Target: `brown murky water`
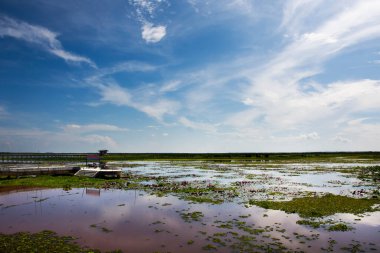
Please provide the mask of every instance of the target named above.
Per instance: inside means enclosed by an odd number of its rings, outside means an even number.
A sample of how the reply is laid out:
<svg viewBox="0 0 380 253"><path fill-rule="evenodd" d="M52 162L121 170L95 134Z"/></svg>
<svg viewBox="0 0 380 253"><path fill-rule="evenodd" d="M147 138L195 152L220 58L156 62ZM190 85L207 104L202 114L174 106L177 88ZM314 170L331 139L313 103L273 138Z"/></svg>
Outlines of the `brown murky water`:
<svg viewBox="0 0 380 253"><path fill-rule="evenodd" d="M202 204L196 204L181 200L174 196L158 197L141 191L127 190L111 190L77 189L66 191L58 189L33 189L28 191L2 192L0 196L0 233L12 233L22 231L37 232L43 230L52 230L61 235L71 235L77 237L80 244L103 250L109 250L120 249L124 252L197 252L204 251L206 245L215 245L217 252L238 252L245 247L265 252L265 247L277 248L281 246L293 251L320 252L326 252L329 248L335 252L346 252L341 247L356 247L365 251L380 252L380 212L371 213L357 220L357 215L335 215L331 219L341 219L345 222L349 222L355 229L347 232L329 232L323 229L314 229L296 224L300 218L295 214L287 214L281 211L270 211L255 207L246 208L242 204L232 203L225 203L220 205ZM203 215L198 221L190 219L187 223L180 214L200 211Z"/></svg>

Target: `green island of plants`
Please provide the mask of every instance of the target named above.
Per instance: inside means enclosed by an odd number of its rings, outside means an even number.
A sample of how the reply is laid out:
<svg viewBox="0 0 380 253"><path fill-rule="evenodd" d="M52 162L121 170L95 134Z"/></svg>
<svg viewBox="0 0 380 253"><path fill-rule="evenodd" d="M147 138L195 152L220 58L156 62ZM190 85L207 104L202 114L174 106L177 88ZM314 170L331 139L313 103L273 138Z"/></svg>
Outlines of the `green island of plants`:
<svg viewBox="0 0 380 253"><path fill-rule="evenodd" d="M103 188L122 188L126 187L126 181L122 179L111 179L91 178L87 177L65 176L60 176L40 175L42 176L30 177L18 178L16 179L0 178L0 187L30 187L53 188L61 188L65 189L86 187Z"/></svg>
<svg viewBox="0 0 380 253"><path fill-rule="evenodd" d="M358 214L366 212L371 212L380 209L372 207L376 204L380 204L380 199L360 199L352 198L344 196L340 196L331 194L328 194L321 197L306 197L290 200L292 201L283 201L279 202L275 201L258 201L252 200L248 202L252 205L255 205L267 209L281 210L290 213L296 213L300 215L300 217L321 217L335 214L336 213L347 213Z"/></svg>
<svg viewBox="0 0 380 253"><path fill-rule="evenodd" d="M75 238L68 236L59 236L54 232L45 230L38 233L33 234L28 232L22 232L9 235L0 233L0 252L14 253L19 252L34 252L45 253L55 252L59 253L61 252L68 253L72 252L79 253L100 253L101 251L94 249L84 248L75 243ZM112 251L110 252L117 253L121 253L121 250Z"/></svg>

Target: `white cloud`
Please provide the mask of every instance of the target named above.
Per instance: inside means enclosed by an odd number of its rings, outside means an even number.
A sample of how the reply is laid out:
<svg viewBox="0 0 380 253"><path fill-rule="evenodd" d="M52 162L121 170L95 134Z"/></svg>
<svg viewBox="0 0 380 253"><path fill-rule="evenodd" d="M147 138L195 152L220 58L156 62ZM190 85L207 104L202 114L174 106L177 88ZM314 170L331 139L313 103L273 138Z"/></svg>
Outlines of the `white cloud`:
<svg viewBox="0 0 380 253"><path fill-rule="evenodd" d="M318 33L305 33L303 36L303 38L311 43L315 42L317 43L328 44L335 43L338 41L333 35Z"/></svg>
<svg viewBox="0 0 380 253"><path fill-rule="evenodd" d="M304 84L303 80L322 72L323 63L344 49L370 39L380 37L380 19L378 15L380 11L380 2L368 1L350 2L351 6L343 8L334 14L329 12L329 19L314 20L313 29L306 32L307 22L305 22L306 16L299 12L299 8L310 9L309 13L313 13L314 8L321 8L320 4L325 2L318 1L314 4L306 4L313 1L292 1L294 11L287 10L282 25L284 27L290 26L295 34L302 34L299 36L295 36L292 42L258 71L252 70L248 77L251 81L250 87L241 91L241 101L248 103L258 109L241 112L238 119L234 114L234 120L227 120L227 122L246 122L247 126L257 124L258 119L264 119L263 123L276 129L287 128L301 128L313 122L317 122L323 119L331 123L341 118L356 112L362 112L369 109L378 109L380 105L374 94L379 94L379 80L364 80L337 82L326 85L317 85L319 89L303 91ZM334 5L333 10L338 9Z"/></svg>
<svg viewBox="0 0 380 253"><path fill-rule="evenodd" d="M379 150L380 137L379 132L380 134L380 124L375 122L370 122L370 118L362 118L358 119L350 120L338 130L340 130L338 136L333 140L343 142L344 145L352 150ZM348 138L345 136L349 136Z"/></svg>
<svg viewBox="0 0 380 253"><path fill-rule="evenodd" d="M90 124L84 125L72 124L68 124L62 127L65 132L86 133L87 132L105 132L103 131L110 132L114 132L127 131L129 130L125 128L121 128L117 126L106 124Z"/></svg>
<svg viewBox="0 0 380 253"><path fill-rule="evenodd" d="M166 99L159 99L159 100L151 102L146 103L140 102L133 103L132 106L136 109L141 111L158 120L162 121L164 116L167 115L175 115L179 108L180 107L178 102Z"/></svg>
<svg viewBox="0 0 380 253"><path fill-rule="evenodd" d="M100 86L101 100L105 102L107 102L118 105L128 105L128 106L132 105L130 93L125 89L116 84L111 84L109 85L102 85Z"/></svg>
<svg viewBox="0 0 380 253"><path fill-rule="evenodd" d="M96 77L98 78L109 75L122 72L148 72L153 71L157 69L157 67L143 62L133 61L125 61L127 62L122 62L117 64L114 66L107 68L100 69L97 73Z"/></svg>
<svg viewBox="0 0 380 253"><path fill-rule="evenodd" d="M141 31L142 29L141 35L144 40L148 43L156 43L160 41L165 37L166 33L166 25L155 25L149 21L155 18L156 12L163 10L165 5L170 5L166 0L129 0L130 5L134 6L137 19L141 24Z"/></svg>
<svg viewBox="0 0 380 253"><path fill-rule="evenodd" d="M97 69L96 73L86 78L85 80L89 85L94 86L99 88L102 85L98 86L98 84L103 82L102 78L103 79L115 74L123 72L127 73L134 72L148 72L153 71L157 69L157 67L152 65L137 61L124 61L126 62L121 62L111 67Z"/></svg>
<svg viewBox="0 0 380 253"><path fill-rule="evenodd" d="M320 139L320 135L319 137L318 133L314 132L313 132L306 134L302 134L297 137L297 139L306 140L316 140Z"/></svg>
<svg viewBox="0 0 380 253"><path fill-rule="evenodd" d="M283 9L283 17L282 22L280 26L281 29L285 29L287 33L291 34L292 36L296 35L306 29L309 29L311 24L306 21L308 17L313 17L313 15L323 3L323 0L290 0L286 1ZM324 8L324 13L329 10L326 8ZM332 8L330 5L330 9Z"/></svg>
<svg viewBox="0 0 380 253"><path fill-rule="evenodd" d="M242 102L243 104L248 105L253 105L254 103L254 101L250 98L245 98Z"/></svg>
<svg viewBox="0 0 380 253"><path fill-rule="evenodd" d="M74 54L64 50L61 43L57 38L58 34L51 31L46 28L40 26L32 25L28 23L10 18L9 16L0 15L0 37L4 37L6 36L14 38L28 42L39 46L43 49L50 53L63 59L67 62L74 63L86 63L95 68L96 68L95 63L88 58Z"/></svg>
<svg viewBox="0 0 380 253"><path fill-rule="evenodd" d="M38 129L3 128L0 127L0 143L9 143L9 148L13 151L24 151L28 152L32 151L45 152L62 152L62 150L73 152L88 152L94 150L108 148L114 149L118 147L118 143L112 138L108 136L96 134L91 134L87 135L83 132L50 131ZM91 146L91 150L87 149Z"/></svg>
<svg viewBox="0 0 380 253"><path fill-rule="evenodd" d="M213 133L217 132L217 130L216 126L211 124L199 122L196 122L192 121L185 117L180 117L178 121L183 125L189 128L196 129L194 130L199 130L211 133Z"/></svg>
<svg viewBox="0 0 380 253"><path fill-rule="evenodd" d="M166 26L161 25L155 26L154 25L150 23L147 23L142 26L142 32L141 34L143 39L148 43L156 43L160 41L166 34Z"/></svg>
<svg viewBox="0 0 380 253"><path fill-rule="evenodd" d="M324 63L352 46L361 46L365 41L380 37L380 17L375 13L380 13L380 3L372 1L351 1L347 4L317 0L308 1L291 1L295 6L293 11L288 10L287 16L282 20L281 31L291 34L280 51L267 61L262 61L258 65L253 56L240 57L239 60L231 60L228 64L218 63L196 72L183 74L181 78L175 77L190 86L183 100L190 105L185 108L190 111L189 115L203 111L212 115L215 120L218 108L209 106L223 99L251 106L240 110L228 111L218 118L230 132L231 141L235 142L237 137L254 141L260 138L267 139L271 136L292 136L284 140L290 143L303 140L315 140L307 145L320 145L319 148L325 148L329 145L339 145L339 138L335 138L341 131L348 120L361 114L377 112L380 108L380 101L376 96L380 91L380 80L361 79L319 83L312 79L315 75L323 73ZM188 120L187 115L180 113L185 116L179 122L183 125L206 132L207 127L200 127ZM365 146L364 142L358 138L352 138L348 132L340 138L342 144L348 135L351 142ZM247 84L239 86L236 80L247 79ZM372 134L377 127L361 126L362 129L371 129ZM320 136L326 137L331 143L322 142ZM361 133L357 132L351 134L359 136L365 135L365 131ZM234 83L233 90L228 84ZM303 133L297 135L288 133ZM193 5L196 1L190 1Z"/></svg>
<svg viewBox="0 0 380 253"><path fill-rule="evenodd" d="M90 144L92 144L102 148L106 147L107 148L114 148L118 146L117 142L110 137L109 136L105 136L93 134L94 135L89 135L81 137L80 139Z"/></svg>
<svg viewBox="0 0 380 253"><path fill-rule="evenodd" d="M340 135L336 135L338 136L335 136L332 140L336 142L344 143L348 143L352 141L351 140L347 138Z"/></svg>

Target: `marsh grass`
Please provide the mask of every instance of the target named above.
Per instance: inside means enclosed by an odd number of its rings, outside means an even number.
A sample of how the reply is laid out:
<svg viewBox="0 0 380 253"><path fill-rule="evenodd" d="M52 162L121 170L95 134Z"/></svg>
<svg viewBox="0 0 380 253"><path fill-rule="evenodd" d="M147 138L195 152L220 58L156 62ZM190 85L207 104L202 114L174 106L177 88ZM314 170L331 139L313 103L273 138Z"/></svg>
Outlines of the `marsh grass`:
<svg viewBox="0 0 380 253"><path fill-rule="evenodd" d="M352 227L348 226L347 225L342 223L337 223L339 224L335 224L329 227L328 230L329 231L348 231L353 229Z"/></svg>
<svg viewBox="0 0 380 253"><path fill-rule="evenodd" d="M0 181L0 187L35 187L58 188L62 188L66 190L74 187L79 188L84 187L107 188L121 188L125 187L126 181L122 179L105 179L84 177L70 176L50 176L42 175L44 176L30 177L13 179L1 178Z"/></svg>
<svg viewBox="0 0 380 253"><path fill-rule="evenodd" d="M373 208L374 205L380 203L380 199L358 199L330 194L320 197L307 197L295 199L288 201L277 202L271 201L256 201L252 200L249 202L250 204L262 207L266 209L282 210L288 213L296 213L300 215L300 217L321 217L335 214L336 213L347 213L358 214L366 212L370 212L378 210L378 208Z"/></svg>
<svg viewBox="0 0 380 253"><path fill-rule="evenodd" d="M204 216L202 212L196 211L194 212L187 212L189 213L184 212L180 213L181 218L187 222L196 221L201 221L201 220Z"/></svg>
<svg viewBox="0 0 380 253"><path fill-rule="evenodd" d="M0 234L0 252L14 253L19 252L31 252L48 253L52 252L63 253L100 253L100 251L95 249L84 248L80 246L75 242L75 238L68 236L59 236L54 232L45 230L38 233L33 234L28 232L22 232L8 235L6 234ZM115 251L110 251L115 253L121 253L121 250Z"/></svg>

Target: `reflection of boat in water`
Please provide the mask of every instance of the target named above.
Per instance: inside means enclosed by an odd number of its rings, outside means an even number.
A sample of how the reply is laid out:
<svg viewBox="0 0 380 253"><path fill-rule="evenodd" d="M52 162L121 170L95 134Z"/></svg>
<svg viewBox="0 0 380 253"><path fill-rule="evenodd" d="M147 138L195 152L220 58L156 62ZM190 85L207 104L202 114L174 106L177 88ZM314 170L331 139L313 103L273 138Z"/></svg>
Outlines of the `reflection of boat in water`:
<svg viewBox="0 0 380 253"><path fill-rule="evenodd" d="M73 175L77 176L98 177L115 177L120 178L122 170L118 168L112 169L107 166L106 163L101 161L101 157L107 154L107 150L101 150L100 149L99 154L93 154L87 155L86 166L81 168Z"/></svg>

